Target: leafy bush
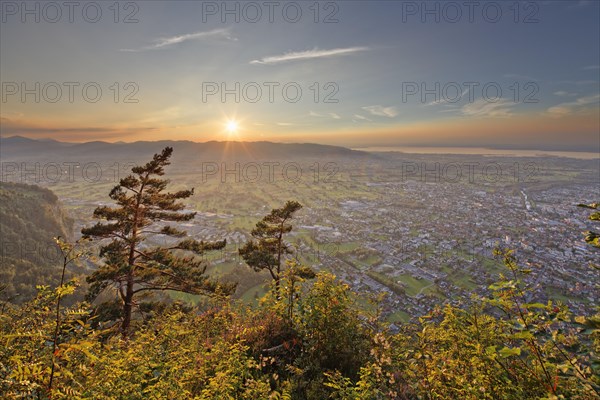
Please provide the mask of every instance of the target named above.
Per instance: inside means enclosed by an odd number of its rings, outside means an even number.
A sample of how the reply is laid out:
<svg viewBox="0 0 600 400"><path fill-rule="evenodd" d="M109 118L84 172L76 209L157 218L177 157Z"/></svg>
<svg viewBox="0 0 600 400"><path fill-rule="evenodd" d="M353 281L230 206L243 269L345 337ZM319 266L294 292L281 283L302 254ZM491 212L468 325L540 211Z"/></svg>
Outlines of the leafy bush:
<svg viewBox="0 0 600 400"><path fill-rule="evenodd" d="M92 329L95 317L86 303L61 309L57 351L51 354L57 295L70 295L77 285L72 280L56 290L41 286L35 299L22 305L2 304L0 316L0 390L3 398L135 399L160 398L195 399L229 398L233 399L328 398L346 399L433 398L495 399L552 398L590 399L598 397L599 317L573 317L563 305L553 303L541 304L522 301L523 290L519 281L505 277L492 286L492 297L476 299L465 309L447 305L420 318L418 324L404 325L400 333L392 334L356 306L349 288L329 274L318 274L314 282L305 281L303 293L294 305L293 322L285 318L287 307L267 302L257 309L218 300L208 309L190 309L175 303L153 312L130 340L125 340L113 329L105 330L100 323ZM53 388L47 391L53 361L56 366Z"/></svg>

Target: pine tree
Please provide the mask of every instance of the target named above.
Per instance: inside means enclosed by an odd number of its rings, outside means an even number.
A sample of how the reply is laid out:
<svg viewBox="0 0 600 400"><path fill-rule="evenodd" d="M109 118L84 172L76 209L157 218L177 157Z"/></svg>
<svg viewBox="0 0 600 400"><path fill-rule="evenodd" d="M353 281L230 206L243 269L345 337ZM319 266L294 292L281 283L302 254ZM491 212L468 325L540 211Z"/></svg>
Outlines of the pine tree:
<svg viewBox="0 0 600 400"><path fill-rule="evenodd" d="M296 201L287 201L283 207L278 209L274 209L260 221L256 225L251 234L254 239L251 240L239 249L239 253L248 265L256 271L268 270L272 278L275 282L275 289L278 299L281 275L282 258L287 254L293 253L291 247L283 240L284 234L289 233L292 229L292 225L288 223L293 217L294 213L302 208L302 205Z"/></svg>
<svg viewBox="0 0 600 400"><path fill-rule="evenodd" d="M132 174L120 180L120 183L111 190L109 197L116 203L116 207L104 206L97 207L93 214L95 218L105 220L81 231L84 237L111 240L100 247L100 255L105 261L87 280L91 285L89 297L94 298L105 289L111 287L116 289L121 302L121 332L124 337L129 336L132 314L136 296L142 292L173 290L194 294L231 294L235 289L235 285L219 283L210 279L204 275L207 265L194 255L202 255L205 251L221 249L226 245L225 240L213 242L197 241L188 237L186 232L169 225L168 222L180 222L192 220L196 213L182 211L185 205L179 200L188 198L193 195L193 190L183 190L172 193L164 192L170 180L158 178L164 175L164 167L169 165L173 149L167 146L160 154L155 154L152 160L145 165L132 168ZM170 246L151 246L146 244L149 235L160 234L179 239Z"/></svg>

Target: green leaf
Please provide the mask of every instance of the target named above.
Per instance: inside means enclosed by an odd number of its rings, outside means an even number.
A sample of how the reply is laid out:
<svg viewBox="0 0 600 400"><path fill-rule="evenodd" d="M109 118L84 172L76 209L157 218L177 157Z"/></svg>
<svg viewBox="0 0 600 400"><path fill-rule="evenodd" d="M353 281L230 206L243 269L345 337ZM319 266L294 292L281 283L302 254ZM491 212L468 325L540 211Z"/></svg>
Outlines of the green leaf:
<svg viewBox="0 0 600 400"><path fill-rule="evenodd" d="M490 346L486 347L485 351L486 355L492 355L496 353L496 346L494 345L495 346Z"/></svg>
<svg viewBox="0 0 600 400"><path fill-rule="evenodd" d="M499 355L503 358L507 358L511 356L517 356L521 354L521 349L517 347L518 348L512 348L504 347L499 351Z"/></svg>
<svg viewBox="0 0 600 400"><path fill-rule="evenodd" d="M530 308L534 308L543 309L547 306L541 303L527 303L523 305L523 307L528 309Z"/></svg>
<svg viewBox="0 0 600 400"><path fill-rule="evenodd" d="M533 271L530 269L521 269L520 272L526 275L530 274Z"/></svg>
<svg viewBox="0 0 600 400"><path fill-rule="evenodd" d="M514 334L511 337L515 339L522 339L524 340L531 339L534 337L532 333L529 331L522 331ZM518 347L517 350L519 350L519 354L520 354L520 350Z"/></svg>

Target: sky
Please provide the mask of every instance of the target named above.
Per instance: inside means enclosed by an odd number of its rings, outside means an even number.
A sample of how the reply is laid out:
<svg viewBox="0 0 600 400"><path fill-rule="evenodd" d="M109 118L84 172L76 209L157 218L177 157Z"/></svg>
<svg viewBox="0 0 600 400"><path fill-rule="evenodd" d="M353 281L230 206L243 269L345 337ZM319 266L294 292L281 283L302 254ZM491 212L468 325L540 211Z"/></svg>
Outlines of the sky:
<svg viewBox="0 0 600 400"><path fill-rule="evenodd" d="M17 135L74 142L160 140L231 140L323 143L352 147L381 146L422 146L491 147L557 150L600 151L600 1L465 1L275 1L235 2L189 1L79 2L75 3L3 1L0 29L0 76L2 84L0 136Z"/></svg>

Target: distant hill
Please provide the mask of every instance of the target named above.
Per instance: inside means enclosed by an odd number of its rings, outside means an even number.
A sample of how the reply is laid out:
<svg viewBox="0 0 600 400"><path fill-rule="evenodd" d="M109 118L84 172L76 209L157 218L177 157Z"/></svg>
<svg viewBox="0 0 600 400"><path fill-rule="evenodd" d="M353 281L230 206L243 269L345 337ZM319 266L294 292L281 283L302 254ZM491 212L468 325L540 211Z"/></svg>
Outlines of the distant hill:
<svg viewBox="0 0 600 400"><path fill-rule="evenodd" d="M54 286L58 284L61 272L59 253L52 237L59 236L69 239L72 235L73 223L62 209L56 196L49 190L33 185L0 182L0 285L8 285L0 294L1 300L12 299L16 302L22 302L32 297L35 293L35 286L41 284Z"/></svg>
<svg viewBox="0 0 600 400"><path fill-rule="evenodd" d="M200 163L204 161L239 160L291 160L303 158L312 158L326 161L338 159L355 159L378 158L369 153L336 146L305 143L277 143L264 141L254 142L229 142L211 141L202 143L189 141L141 141L129 143L118 142L114 143L97 141L82 143L68 143L49 140L37 140L16 136L5 138L0 138L0 158L5 162L40 161L84 161L88 162L125 161L135 162L148 160L148 156L158 152L167 146L174 147L173 163L182 162Z"/></svg>

